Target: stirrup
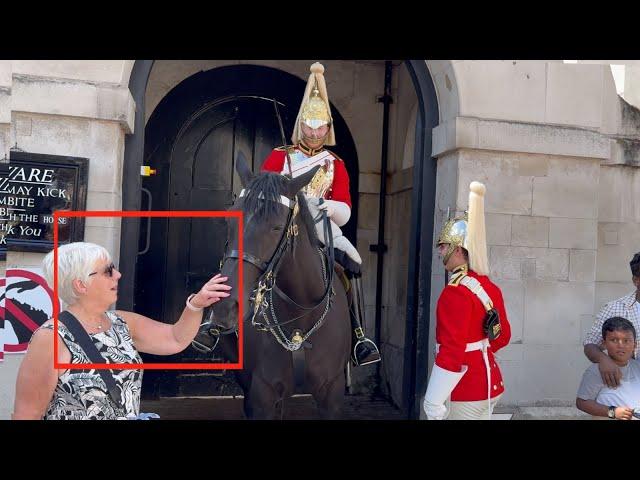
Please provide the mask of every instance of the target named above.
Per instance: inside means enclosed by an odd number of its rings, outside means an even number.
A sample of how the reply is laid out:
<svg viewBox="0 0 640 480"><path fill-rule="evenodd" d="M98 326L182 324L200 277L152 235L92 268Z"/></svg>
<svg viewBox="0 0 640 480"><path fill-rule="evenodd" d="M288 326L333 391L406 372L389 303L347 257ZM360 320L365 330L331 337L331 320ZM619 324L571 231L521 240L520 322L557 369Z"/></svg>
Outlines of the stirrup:
<svg viewBox="0 0 640 480"><path fill-rule="evenodd" d="M192 347L201 353L209 355L213 355L214 352L220 340L219 330L215 329L209 329L209 323L205 323L200 327L200 331L196 335L192 341L191 344ZM217 331L219 333L216 335L212 334L211 330ZM213 344L211 347L211 342Z"/></svg>
<svg viewBox="0 0 640 480"><path fill-rule="evenodd" d="M215 350L219 341L219 337L216 337L215 342L212 346L206 345L206 344L199 341L194 338L191 343L191 346L195 349L201 353L208 354L206 355L212 354Z"/></svg>
<svg viewBox="0 0 640 480"><path fill-rule="evenodd" d="M363 366L382 361L381 360L381 356L378 348L375 343L371 340L365 337L363 337L357 341L353 348L352 355L352 361L355 366ZM362 358L362 362L360 362L356 353L358 348L361 344L369 351L366 357Z"/></svg>

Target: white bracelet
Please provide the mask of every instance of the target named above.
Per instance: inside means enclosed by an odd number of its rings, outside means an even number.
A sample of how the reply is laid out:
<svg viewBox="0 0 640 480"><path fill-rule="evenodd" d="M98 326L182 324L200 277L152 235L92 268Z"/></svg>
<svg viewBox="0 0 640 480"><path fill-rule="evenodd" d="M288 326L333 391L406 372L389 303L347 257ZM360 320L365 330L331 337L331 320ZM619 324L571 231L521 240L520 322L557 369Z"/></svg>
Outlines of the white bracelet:
<svg viewBox="0 0 640 480"><path fill-rule="evenodd" d="M195 296L197 294L192 294L190 295L189 295L186 301L186 307L190 310L194 312L200 312L202 311L204 307L197 307L193 306L190 302L191 298Z"/></svg>

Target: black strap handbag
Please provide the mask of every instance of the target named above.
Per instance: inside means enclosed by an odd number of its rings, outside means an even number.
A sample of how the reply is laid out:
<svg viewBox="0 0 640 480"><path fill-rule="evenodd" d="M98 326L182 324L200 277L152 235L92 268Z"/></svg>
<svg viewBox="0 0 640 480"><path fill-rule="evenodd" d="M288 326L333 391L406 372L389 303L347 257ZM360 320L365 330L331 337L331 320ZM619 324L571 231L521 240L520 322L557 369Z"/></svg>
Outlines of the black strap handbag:
<svg viewBox="0 0 640 480"><path fill-rule="evenodd" d="M99 352L91 339L76 317L66 310L59 314L59 320L65 325L92 363L97 363L106 364L106 361ZM96 369L99 374L102 378L106 385L109 393L113 401L120 407L122 407L121 393L117 386L112 374L111 370L103 369Z"/></svg>

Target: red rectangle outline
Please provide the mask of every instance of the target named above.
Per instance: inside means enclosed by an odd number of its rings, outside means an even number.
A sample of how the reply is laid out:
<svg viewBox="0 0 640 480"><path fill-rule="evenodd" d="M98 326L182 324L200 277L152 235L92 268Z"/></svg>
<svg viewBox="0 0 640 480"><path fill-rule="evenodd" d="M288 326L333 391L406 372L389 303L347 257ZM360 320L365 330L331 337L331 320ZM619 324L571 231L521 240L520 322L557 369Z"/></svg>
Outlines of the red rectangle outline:
<svg viewBox="0 0 640 480"><path fill-rule="evenodd" d="M53 233L54 257L54 296L58 299L58 219L64 217L167 217L229 217L238 219L238 246L239 258L243 257L243 211L238 211L53 211L54 229ZM85 363L71 364L58 362L58 335L54 335L54 369L121 369L125 370L134 369L205 370L243 370L243 324L241 320L243 316L243 308L242 301L238 301L238 349L239 355L237 363L151 363L147 364L125 363L111 363L105 364ZM243 264L241 260L238 264L238 298L242 300L243 276ZM58 301L53 301L53 309L54 329L58 332Z"/></svg>

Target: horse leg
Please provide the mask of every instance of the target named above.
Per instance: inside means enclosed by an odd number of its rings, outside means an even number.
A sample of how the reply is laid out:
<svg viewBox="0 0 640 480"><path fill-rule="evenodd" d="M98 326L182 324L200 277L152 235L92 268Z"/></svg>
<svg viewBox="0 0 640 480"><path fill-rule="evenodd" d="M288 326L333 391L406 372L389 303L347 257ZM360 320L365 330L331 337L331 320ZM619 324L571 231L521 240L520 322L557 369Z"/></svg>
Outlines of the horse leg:
<svg viewBox="0 0 640 480"><path fill-rule="evenodd" d="M271 420L276 418L276 405L280 399L280 395L277 393L276 388L258 375L253 374L251 385L248 395L245 396L245 411L247 418L254 419Z"/></svg>
<svg viewBox="0 0 640 480"><path fill-rule="evenodd" d="M316 390L313 395L318 407L321 419L326 420L334 420L340 418L342 408L344 399L345 381L344 373L341 372L330 380L325 383Z"/></svg>
<svg viewBox="0 0 640 480"><path fill-rule="evenodd" d="M243 411L246 419L253 417L253 413L251 409L251 403L249 400L250 396L251 374L245 371L242 370L238 371L234 371L234 377L236 382L240 387L242 391L243 395Z"/></svg>
<svg viewBox="0 0 640 480"><path fill-rule="evenodd" d="M276 406L277 408L277 416L279 420L283 420L284 419L285 399L284 397L279 399Z"/></svg>

